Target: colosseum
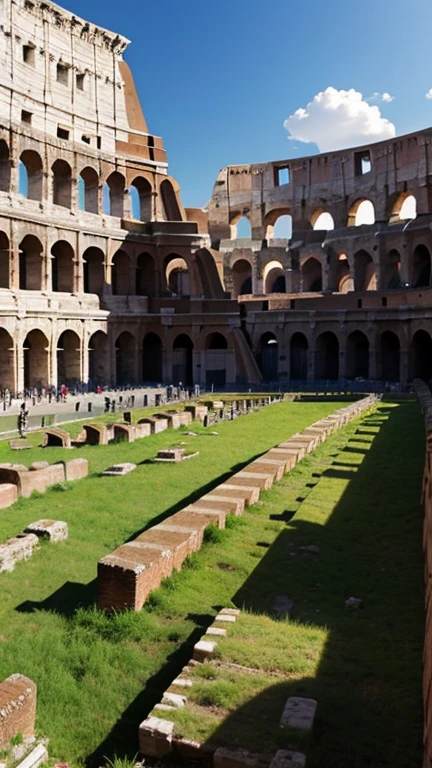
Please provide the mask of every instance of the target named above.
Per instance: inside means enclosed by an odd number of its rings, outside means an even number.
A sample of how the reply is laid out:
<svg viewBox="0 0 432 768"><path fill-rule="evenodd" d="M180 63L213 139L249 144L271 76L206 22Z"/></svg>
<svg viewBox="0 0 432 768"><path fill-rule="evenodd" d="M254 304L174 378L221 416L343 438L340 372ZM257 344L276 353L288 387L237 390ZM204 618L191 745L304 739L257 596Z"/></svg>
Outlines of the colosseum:
<svg viewBox="0 0 432 768"><path fill-rule="evenodd" d="M407 385L414 376L432 377L431 274L432 235L431 230L430 129L373 145L297 159L228 167L220 170L207 208L183 208L178 183L170 176L162 138L150 134L124 54L128 40L85 21L51 2L36 0L0 0L1 46L0 95L0 388L16 392L35 387L118 385L165 382L221 387L304 384L356 380ZM246 219L248 237L236 235L239 219Z"/></svg>

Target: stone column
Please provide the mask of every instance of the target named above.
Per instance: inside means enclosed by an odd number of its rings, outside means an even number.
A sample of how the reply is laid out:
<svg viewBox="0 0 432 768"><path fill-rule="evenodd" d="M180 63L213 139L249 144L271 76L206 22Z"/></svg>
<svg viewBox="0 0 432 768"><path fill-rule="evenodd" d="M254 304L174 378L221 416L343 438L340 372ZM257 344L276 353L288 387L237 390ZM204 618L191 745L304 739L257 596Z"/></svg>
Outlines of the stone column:
<svg viewBox="0 0 432 768"><path fill-rule="evenodd" d="M81 360L80 371L81 381L88 387L89 377L89 340L91 335L85 332L81 340Z"/></svg>
<svg viewBox="0 0 432 768"><path fill-rule="evenodd" d="M409 371L410 353L409 349L401 348L400 351L400 382L402 386L407 383L409 379Z"/></svg>
<svg viewBox="0 0 432 768"><path fill-rule="evenodd" d="M377 348L369 346L369 379L374 380L380 380L380 350Z"/></svg>
<svg viewBox="0 0 432 768"><path fill-rule="evenodd" d="M260 260L260 250L255 250L251 252L253 256L252 263L252 293L255 295L262 295L264 292L264 290Z"/></svg>

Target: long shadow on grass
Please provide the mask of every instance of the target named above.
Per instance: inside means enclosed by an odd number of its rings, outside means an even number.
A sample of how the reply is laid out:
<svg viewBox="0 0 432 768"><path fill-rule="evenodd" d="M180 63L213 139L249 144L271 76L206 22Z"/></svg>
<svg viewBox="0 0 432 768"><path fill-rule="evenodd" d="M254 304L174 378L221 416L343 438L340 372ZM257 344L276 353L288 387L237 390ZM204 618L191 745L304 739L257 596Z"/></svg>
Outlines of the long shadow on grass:
<svg viewBox="0 0 432 768"><path fill-rule="evenodd" d="M332 492L339 498L327 523L310 522L300 517L308 514L307 503L267 551L253 572L234 596L234 603L241 608L275 617L272 607L276 595L286 595L295 601L290 620L309 628L315 626L327 631L327 639L314 676L288 681L283 685L283 696L306 696L318 700L318 708L314 735L307 748L308 768L357 766L361 768L404 768L422 764L422 719L421 686L423 626L423 570L421 546L421 512L419 504L423 458L423 428L416 405L404 404L385 411L386 417L367 449L348 449L359 456L358 471L348 474L329 470L314 492L316 504ZM248 748L247 729L259 729L266 697L262 694L224 719L208 743L230 746L242 734L244 748ZM347 611L344 602L351 596L362 598L365 610ZM341 496L334 484L349 479ZM300 548L311 545L320 548L315 553ZM275 718L281 717L282 709L280 700ZM287 631L287 659L290 654L289 635Z"/></svg>

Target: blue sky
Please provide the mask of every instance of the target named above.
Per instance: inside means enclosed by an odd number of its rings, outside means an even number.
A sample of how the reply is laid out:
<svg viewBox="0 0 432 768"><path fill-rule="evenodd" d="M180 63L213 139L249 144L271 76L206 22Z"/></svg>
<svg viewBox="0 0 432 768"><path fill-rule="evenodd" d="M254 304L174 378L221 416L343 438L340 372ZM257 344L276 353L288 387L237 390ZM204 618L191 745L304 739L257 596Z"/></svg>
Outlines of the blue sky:
<svg viewBox="0 0 432 768"><path fill-rule="evenodd" d="M91 0L64 0L63 5L78 15L126 36L132 41L124 56L132 69L150 131L164 138L171 173L180 183L185 206L206 206L218 171L224 165L282 159L316 153L317 145L289 139L283 121L312 102L312 109L290 123L294 130L314 127L308 132L323 139L322 149L343 144L342 123L332 107L339 91L349 91L342 99L341 109L351 109L352 89L362 94L365 102L354 118L353 136L364 129L362 123L372 117L383 134L391 130L367 107L374 105L395 128L398 135L432 126L432 100L424 97L432 86L432 48L429 40L432 17L432 0L362 0L361 4L348 0L308 0L297 4L290 0L153 0ZM328 108L322 115L323 100L313 101L316 94L333 88L324 101Z"/></svg>

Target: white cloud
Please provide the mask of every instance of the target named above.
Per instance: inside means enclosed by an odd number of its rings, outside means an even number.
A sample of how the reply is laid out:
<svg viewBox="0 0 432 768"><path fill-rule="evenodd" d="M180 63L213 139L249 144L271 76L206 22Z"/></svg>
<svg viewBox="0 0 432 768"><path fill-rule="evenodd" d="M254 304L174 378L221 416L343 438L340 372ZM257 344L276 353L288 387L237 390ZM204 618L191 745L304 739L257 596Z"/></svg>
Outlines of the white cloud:
<svg viewBox="0 0 432 768"><path fill-rule="evenodd" d="M389 103L393 101L395 97L390 95L388 92L384 92L381 96L381 98L382 102L387 103Z"/></svg>
<svg viewBox="0 0 432 768"><path fill-rule="evenodd" d="M385 92L381 93L375 91L371 96L365 99L366 102L380 101L384 103L391 103L394 99L395 97L390 94L391 93Z"/></svg>
<svg viewBox="0 0 432 768"><path fill-rule="evenodd" d="M425 95L426 99L432 100L432 88L430 89L429 89L427 93Z"/></svg>
<svg viewBox="0 0 432 768"><path fill-rule="evenodd" d="M395 126L388 120L381 115L378 106L372 106L364 99L362 94L353 89L347 90L338 90L329 86L325 91L319 92L305 108L300 108L284 121L284 126L290 134L288 138L308 143L316 143L322 152L336 150L387 139L394 137L396 132ZM391 94L382 94L388 96L392 99Z"/></svg>

